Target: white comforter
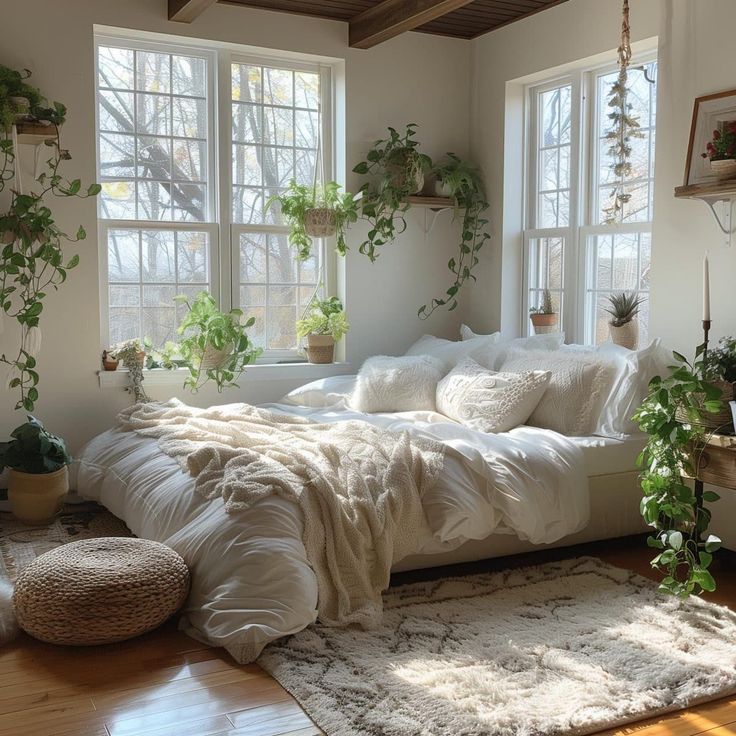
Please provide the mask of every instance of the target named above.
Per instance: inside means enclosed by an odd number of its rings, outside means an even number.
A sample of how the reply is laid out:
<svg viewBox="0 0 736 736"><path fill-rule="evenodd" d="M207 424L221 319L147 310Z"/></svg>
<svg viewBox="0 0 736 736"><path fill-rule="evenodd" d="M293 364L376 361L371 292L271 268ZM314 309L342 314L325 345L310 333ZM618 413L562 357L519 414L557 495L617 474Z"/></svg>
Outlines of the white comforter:
<svg viewBox="0 0 736 736"><path fill-rule="evenodd" d="M183 472L177 462L160 450L155 440L115 428L95 438L84 448L74 467L77 492L99 502L124 521L137 536L164 542L182 555L192 571L192 591L182 614L181 627L195 638L227 649L239 661L251 661L268 642L305 628L316 619L317 585L302 544L303 523L298 505L282 497L266 497L249 510L227 515L221 498L206 499L194 492L194 480ZM536 544L555 541L586 526L589 510L587 480L581 451L572 441L551 431L524 427L499 435L480 434L433 412L365 415L345 409L341 402L331 407L309 408L278 404L267 406L274 411L297 414L322 422L360 419L390 430L404 430L441 441L448 448L440 478L423 500L428 528L415 553L432 554L454 548L471 539L482 539L493 533L513 533Z"/></svg>

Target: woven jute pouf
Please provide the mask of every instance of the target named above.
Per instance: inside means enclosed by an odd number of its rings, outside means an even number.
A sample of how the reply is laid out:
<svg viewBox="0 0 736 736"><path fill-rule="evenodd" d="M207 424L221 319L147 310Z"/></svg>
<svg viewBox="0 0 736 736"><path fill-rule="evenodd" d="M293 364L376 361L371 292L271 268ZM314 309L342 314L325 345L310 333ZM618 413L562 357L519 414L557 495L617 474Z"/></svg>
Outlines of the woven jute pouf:
<svg viewBox="0 0 736 736"><path fill-rule="evenodd" d="M136 538L108 537L82 540L63 545L40 556L23 571L16 582L13 600L16 615L21 628L33 637L49 643L69 645L93 645L117 642L137 636L157 627L177 611L185 601L189 588L189 572L182 558L170 548L156 542Z"/></svg>

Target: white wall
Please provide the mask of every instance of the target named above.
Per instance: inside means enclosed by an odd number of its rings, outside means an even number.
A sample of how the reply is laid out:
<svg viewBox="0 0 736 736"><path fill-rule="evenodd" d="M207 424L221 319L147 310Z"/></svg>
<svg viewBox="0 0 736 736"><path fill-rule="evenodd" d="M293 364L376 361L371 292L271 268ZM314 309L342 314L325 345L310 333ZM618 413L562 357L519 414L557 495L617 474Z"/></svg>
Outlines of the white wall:
<svg viewBox="0 0 736 736"><path fill-rule="evenodd" d="M411 33L368 51L348 49L346 24L217 4L208 10L191 26L166 21L166 0L25 0L21 3L0 0L4 15L0 64L33 70L33 80L49 97L66 102L69 112L62 139L74 157L66 172L93 182L95 174L93 46L93 24L204 38L345 59L347 128L346 155L348 170L363 157L370 143L384 134L386 126L418 122L423 149L433 157L450 150L466 156L469 132L470 45L464 41ZM36 412L50 428L66 437L72 449L112 424L115 413L130 400L120 388L99 388L96 374L99 364L99 301L95 206L92 201L62 201L58 209L62 224L71 228L82 222L91 237L78 248L70 247L68 253L79 252L82 260L66 286L48 297L41 325L44 337L40 356L41 396ZM416 309L432 297L441 295L449 284L446 263L455 246L457 227L450 224L450 213L443 213L429 240L423 235L424 212L409 212L409 229L394 245L386 246L376 265L352 251L345 265L347 306L352 327L347 344L349 362L356 366L369 354L401 352L426 330L449 336L456 333L462 313L439 311L427 324L417 319ZM304 382L296 372L271 381L267 370L258 368L242 379L242 390L228 390L219 401L274 401L289 388ZM24 416L12 410L16 396L4 390L0 413L0 437L22 421ZM184 396L185 400L202 404L217 402L217 394L206 390L196 397ZM166 398L179 387L153 387L150 392L155 398ZM0 350L12 350L11 331L0 336ZM349 240L356 249L363 228L356 228ZM347 186L358 187L357 177L349 173Z"/></svg>

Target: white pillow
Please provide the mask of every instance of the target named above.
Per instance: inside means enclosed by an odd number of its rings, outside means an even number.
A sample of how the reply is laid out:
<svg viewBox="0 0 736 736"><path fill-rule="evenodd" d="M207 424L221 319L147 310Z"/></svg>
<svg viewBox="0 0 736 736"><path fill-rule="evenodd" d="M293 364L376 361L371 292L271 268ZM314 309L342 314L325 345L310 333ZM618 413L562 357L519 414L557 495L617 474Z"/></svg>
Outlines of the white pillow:
<svg viewBox="0 0 736 736"><path fill-rule="evenodd" d="M529 419L529 425L550 429L569 436L590 436L595 431L599 416L602 400L610 393L613 371L610 364L589 353L565 350L550 351L540 350L516 350L509 351L501 369L505 372L518 372L532 370L546 370L551 372L550 385Z"/></svg>
<svg viewBox="0 0 736 736"><path fill-rule="evenodd" d="M407 350L406 355L429 355L439 360L444 364L447 372L456 365L465 357L474 351L497 343L500 339L500 333L494 333L491 335L478 337L470 340L460 341L455 341L439 338L429 335L424 335Z"/></svg>
<svg viewBox="0 0 736 736"><path fill-rule="evenodd" d="M460 331L460 340L468 340L473 339L479 337L492 337L498 335L500 340L500 332L493 333L489 335L482 335L474 332L465 324L461 324Z"/></svg>
<svg viewBox="0 0 736 736"><path fill-rule="evenodd" d="M551 374L546 371L530 371L519 373L495 372L487 370L471 358L466 358L437 385L437 410L445 415L481 432L492 433L505 432L526 422L540 401L549 383Z"/></svg>
<svg viewBox="0 0 736 736"><path fill-rule="evenodd" d="M324 378L316 380L294 389L284 396L278 403L282 403L313 408L321 408L340 405L345 405L355 387L356 375L344 375Z"/></svg>
<svg viewBox="0 0 736 736"><path fill-rule="evenodd" d="M474 349L468 354L484 367L490 370L499 370L510 350L547 350L551 351L558 350L564 343L564 333L549 333L545 334L513 339L491 344L486 344ZM475 343L471 340L467 340L467 344Z"/></svg>
<svg viewBox="0 0 736 736"><path fill-rule="evenodd" d="M350 401L351 406L358 411L369 413L376 412L387 412L435 410L436 385L445 373L442 362L428 355L399 357L377 356L367 359L363 364L358 374L356 386Z"/></svg>

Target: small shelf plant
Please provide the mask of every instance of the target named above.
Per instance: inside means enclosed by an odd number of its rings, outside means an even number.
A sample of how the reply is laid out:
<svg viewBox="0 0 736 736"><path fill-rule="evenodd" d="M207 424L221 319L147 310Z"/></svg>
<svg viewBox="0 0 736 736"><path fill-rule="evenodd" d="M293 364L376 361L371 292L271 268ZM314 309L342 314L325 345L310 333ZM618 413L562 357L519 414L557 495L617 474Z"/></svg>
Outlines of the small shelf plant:
<svg viewBox="0 0 736 736"><path fill-rule="evenodd" d="M548 288L542 289L541 300L539 304L530 308L530 319L534 328L535 334L542 334L552 332L556 328L558 321L558 316L554 309L551 292Z"/></svg>
<svg viewBox="0 0 736 736"><path fill-rule="evenodd" d="M644 299L633 292L622 292L611 294L608 298L609 306L605 311L610 315L609 330L612 342L623 347L633 350L637 346L639 334L637 315Z"/></svg>
<svg viewBox="0 0 736 736"><path fill-rule="evenodd" d="M715 129L711 141L706 144L706 151L702 153L702 157L709 160L712 171L721 182L736 177L736 121L729 121L723 124L723 129Z"/></svg>
<svg viewBox="0 0 736 736"><path fill-rule="evenodd" d="M307 339L307 353L309 361L313 363L332 363L334 359L334 350L336 342L342 339L349 329L349 325L343 305L339 298L335 297L324 299L313 298L305 311L305 316L296 323L297 337Z"/></svg>

